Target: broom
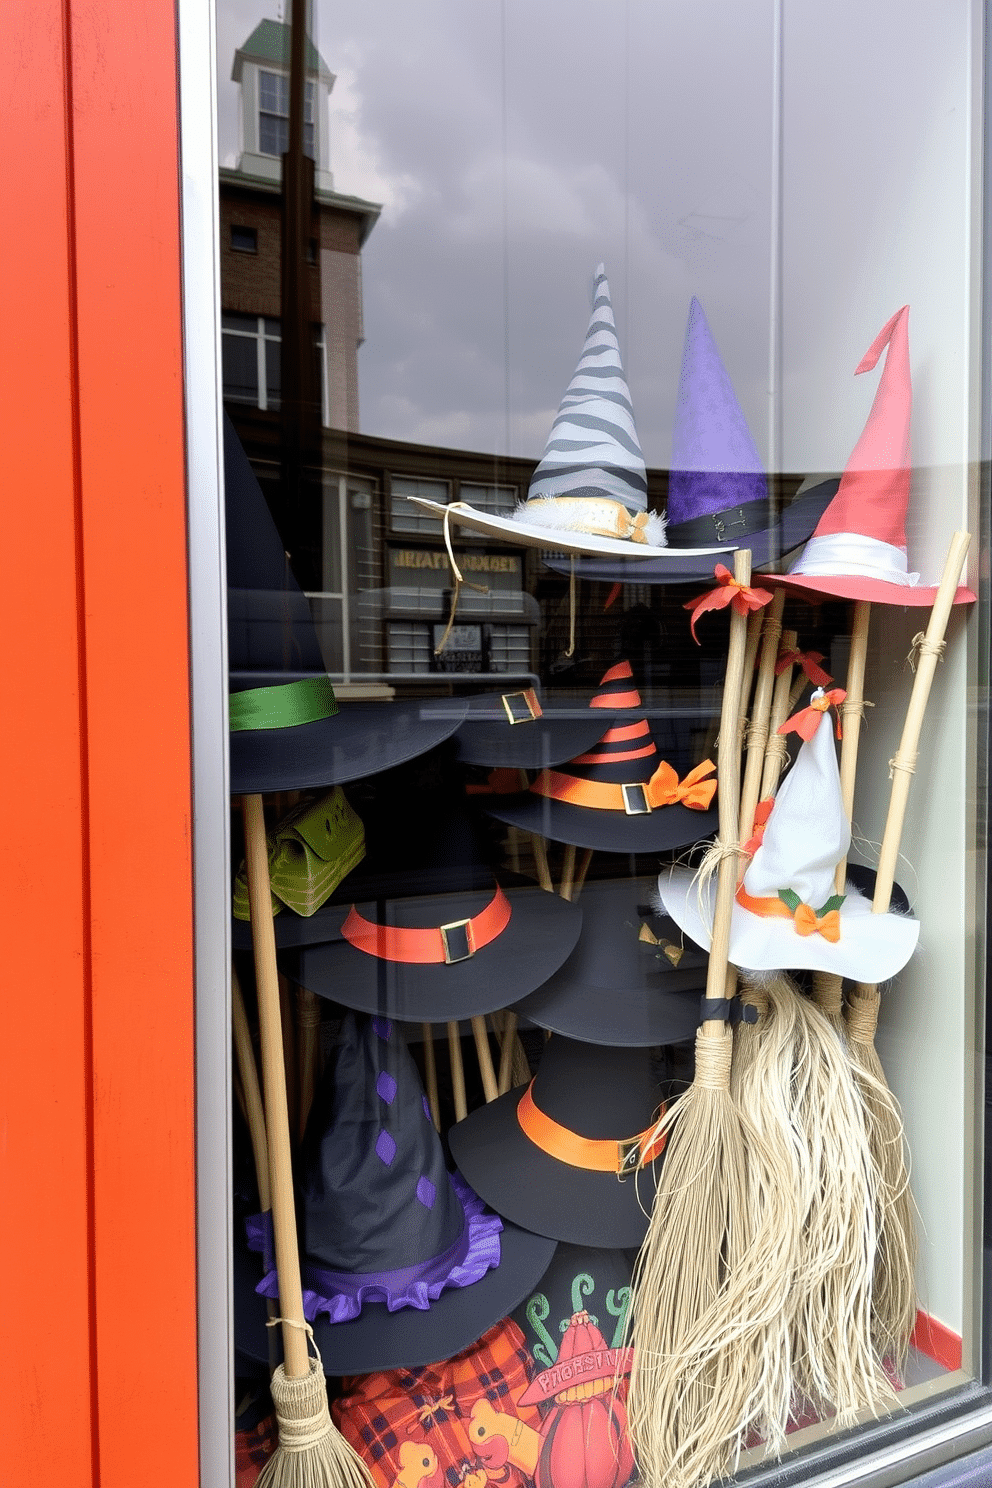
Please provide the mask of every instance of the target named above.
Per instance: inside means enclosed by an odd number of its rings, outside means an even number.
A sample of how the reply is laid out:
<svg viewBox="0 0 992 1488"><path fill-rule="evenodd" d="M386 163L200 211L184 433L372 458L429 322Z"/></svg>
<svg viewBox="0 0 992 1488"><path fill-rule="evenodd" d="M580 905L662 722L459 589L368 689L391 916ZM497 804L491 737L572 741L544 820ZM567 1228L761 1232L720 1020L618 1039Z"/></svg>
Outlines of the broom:
<svg viewBox="0 0 992 1488"><path fill-rule="evenodd" d="M262 800L260 794L242 796L245 831L246 863L258 1000L274 1237L281 1315L284 1363L276 1368L270 1386L278 1424L279 1446L258 1480L259 1488L372 1488L369 1471L330 1420L325 1382L319 1359L310 1359L307 1342L309 1330L303 1312L278 983Z"/></svg>
<svg viewBox="0 0 992 1488"><path fill-rule="evenodd" d="M882 1175L884 1205L880 1225L873 1323L877 1349L902 1372L916 1318L915 1264L917 1245L901 1109L888 1084L873 1042L880 1000L878 985L857 983L852 991L847 1024L851 1056L860 1079ZM958 531L953 536L928 626L919 648L919 661L899 747L891 764L892 784L872 907L873 913L888 912L912 775L916 761L922 723L957 586L971 540L968 533Z"/></svg>
<svg viewBox="0 0 992 1488"><path fill-rule="evenodd" d="M762 1366L761 1329L781 1306L787 1281L771 1264L771 1247L762 1243L747 1208L754 1186L748 1179L745 1128L730 1096L732 1034L727 1019L736 976L728 962L729 931L736 875L740 751L738 730L746 629L745 614L733 607L720 725L718 878L703 1020L696 1039L696 1071L692 1086L669 1107L654 1131L667 1136L666 1154L647 1235L635 1268L631 1306L633 1361L628 1409L630 1437L644 1482L686 1488L723 1473L759 1407L759 1378ZM733 582L746 589L750 575L750 553L737 551Z"/></svg>

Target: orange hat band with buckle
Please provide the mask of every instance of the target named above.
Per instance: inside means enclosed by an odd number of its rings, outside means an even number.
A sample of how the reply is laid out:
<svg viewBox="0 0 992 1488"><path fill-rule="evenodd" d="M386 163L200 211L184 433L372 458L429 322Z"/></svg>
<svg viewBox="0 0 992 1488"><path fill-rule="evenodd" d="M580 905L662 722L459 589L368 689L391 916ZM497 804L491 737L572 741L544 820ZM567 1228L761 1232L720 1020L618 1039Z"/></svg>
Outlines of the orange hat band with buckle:
<svg viewBox="0 0 992 1488"><path fill-rule="evenodd" d="M353 905L341 929L342 936L356 949L382 960L411 964L453 964L470 959L476 952L496 939L508 925L511 917L511 904L498 886L494 898L477 916L435 927L407 928L381 924L366 920Z"/></svg>
<svg viewBox="0 0 992 1488"><path fill-rule="evenodd" d="M594 809L622 811L629 815L640 815L665 806L680 804L695 810L708 810L716 790L716 779L708 779L715 771L715 765L709 760L696 767L681 781L673 767L663 760L649 781L626 784L617 784L580 778L549 769L542 770L529 789L534 793L549 798Z"/></svg>
<svg viewBox="0 0 992 1488"><path fill-rule="evenodd" d="M629 1139L617 1140L584 1138L556 1122L537 1107L532 1096L533 1080L525 1091L517 1106L517 1120L521 1129L531 1142L548 1155L572 1167L622 1176L651 1162L664 1150L665 1134L652 1141L655 1125Z"/></svg>

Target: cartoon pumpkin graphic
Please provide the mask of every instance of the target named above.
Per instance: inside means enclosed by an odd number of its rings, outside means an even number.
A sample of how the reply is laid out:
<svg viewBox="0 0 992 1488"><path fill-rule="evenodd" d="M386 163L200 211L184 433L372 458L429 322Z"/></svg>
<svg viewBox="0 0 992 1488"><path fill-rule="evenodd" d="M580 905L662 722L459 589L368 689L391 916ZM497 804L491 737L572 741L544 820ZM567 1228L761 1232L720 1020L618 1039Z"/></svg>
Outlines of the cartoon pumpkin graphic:
<svg viewBox="0 0 992 1488"><path fill-rule="evenodd" d="M584 1310L575 1311L566 1327L554 1366L539 1373L519 1400L519 1405L551 1401L553 1406L540 1427L541 1445L533 1476L536 1488L624 1488L634 1473L634 1462L628 1440L626 1410L617 1385L619 1377L630 1372L631 1349L610 1348L591 1314Z"/></svg>

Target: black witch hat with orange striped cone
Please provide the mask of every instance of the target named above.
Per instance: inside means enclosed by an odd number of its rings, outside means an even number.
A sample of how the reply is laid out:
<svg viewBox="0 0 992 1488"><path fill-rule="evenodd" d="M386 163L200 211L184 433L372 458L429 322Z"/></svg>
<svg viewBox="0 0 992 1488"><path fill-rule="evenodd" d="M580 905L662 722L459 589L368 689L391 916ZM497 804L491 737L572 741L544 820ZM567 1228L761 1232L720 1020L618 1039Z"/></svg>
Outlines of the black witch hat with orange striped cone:
<svg viewBox="0 0 992 1488"><path fill-rule="evenodd" d="M613 723L591 749L557 768L541 770L526 792L488 808L493 817L549 839L587 849L634 853L672 850L709 836L717 827L717 813L711 807L716 788L715 765L707 760L697 765L680 780L677 769L661 757L628 661L619 662L607 670L591 705L614 714Z"/></svg>

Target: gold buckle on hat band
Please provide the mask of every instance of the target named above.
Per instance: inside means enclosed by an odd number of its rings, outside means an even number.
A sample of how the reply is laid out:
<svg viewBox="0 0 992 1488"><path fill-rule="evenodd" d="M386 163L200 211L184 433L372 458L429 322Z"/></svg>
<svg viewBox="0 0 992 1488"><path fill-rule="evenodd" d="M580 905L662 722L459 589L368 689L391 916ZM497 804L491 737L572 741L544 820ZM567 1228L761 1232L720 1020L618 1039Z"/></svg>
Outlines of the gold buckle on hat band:
<svg viewBox="0 0 992 1488"><path fill-rule="evenodd" d="M501 699L509 724L513 726L531 721L535 721L544 714L533 687L522 691L502 695ZM527 717L515 713L513 703L521 702L527 711Z"/></svg>
<svg viewBox="0 0 992 1488"><path fill-rule="evenodd" d="M637 816L645 814L651 814L651 805L648 799L644 784L639 783L623 784L620 787L622 794L625 813L629 816Z"/></svg>
<svg viewBox="0 0 992 1488"><path fill-rule="evenodd" d="M445 963L450 965L459 963L471 958L475 953L475 947L472 923L471 918L467 918L445 924L438 927L443 943ZM464 928L467 950L462 954L454 954L448 938L449 932Z"/></svg>

